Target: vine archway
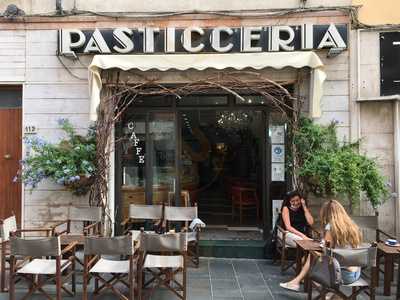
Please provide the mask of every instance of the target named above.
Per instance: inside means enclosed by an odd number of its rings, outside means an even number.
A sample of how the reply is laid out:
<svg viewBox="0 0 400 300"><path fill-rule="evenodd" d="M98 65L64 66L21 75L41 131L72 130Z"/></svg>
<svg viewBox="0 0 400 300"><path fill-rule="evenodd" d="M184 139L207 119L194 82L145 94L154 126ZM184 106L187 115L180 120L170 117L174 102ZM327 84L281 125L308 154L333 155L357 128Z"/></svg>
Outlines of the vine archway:
<svg viewBox="0 0 400 300"><path fill-rule="evenodd" d="M105 223L110 226L112 218L108 210L109 204L109 177L111 153L114 149L113 132L114 125L120 121L125 111L137 100L147 96L173 96L178 101L187 95L206 93L210 91L220 91L234 96L241 101L246 102L241 95L250 93L264 98L265 105L282 113L291 128L295 128L299 118L301 103L284 87L294 82L276 82L262 76L258 72L240 71L222 72L200 80L195 80L190 82L171 85L163 83L155 78L137 82L123 82L117 79L114 83L106 83L101 96L101 102L98 108L98 116L96 125L97 149L97 172L90 196L90 204L103 207ZM107 227L109 233L111 227ZM119 73L116 78L120 78Z"/></svg>

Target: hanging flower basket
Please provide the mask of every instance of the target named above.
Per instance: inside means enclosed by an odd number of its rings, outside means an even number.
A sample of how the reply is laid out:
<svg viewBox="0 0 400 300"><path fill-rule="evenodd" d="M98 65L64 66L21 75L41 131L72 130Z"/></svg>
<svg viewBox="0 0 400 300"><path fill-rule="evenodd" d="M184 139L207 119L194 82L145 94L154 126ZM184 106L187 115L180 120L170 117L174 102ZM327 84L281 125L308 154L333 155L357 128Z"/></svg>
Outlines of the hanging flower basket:
<svg viewBox="0 0 400 300"><path fill-rule="evenodd" d="M80 196L87 194L90 190L94 182L94 178L96 170L95 162L96 152L96 140L94 127L89 128L87 135L83 136L76 133L71 123L65 119L60 119L59 124L62 130L66 133L67 137L63 139L57 144L50 143L36 136L23 138L29 154L28 154L25 160L21 161L21 169L15 181L19 176L25 185L34 189L44 179L49 179L56 183L64 186L75 195Z"/></svg>

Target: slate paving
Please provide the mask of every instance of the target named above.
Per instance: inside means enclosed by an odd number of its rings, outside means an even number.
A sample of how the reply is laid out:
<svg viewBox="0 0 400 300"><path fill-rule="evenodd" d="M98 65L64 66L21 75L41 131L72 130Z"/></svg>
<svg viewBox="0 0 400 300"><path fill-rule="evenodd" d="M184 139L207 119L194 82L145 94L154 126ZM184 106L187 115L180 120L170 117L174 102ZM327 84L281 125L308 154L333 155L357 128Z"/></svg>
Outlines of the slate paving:
<svg viewBox="0 0 400 300"><path fill-rule="evenodd" d="M293 277L293 273L288 272L287 274L281 276L279 265L274 265L271 261L265 260L237 259L202 258L199 269L191 268L188 269L188 299L193 300L261 300L266 299L283 300L306 299L306 294L287 291L279 287L279 283L287 280ZM152 300L166 300L177 299L169 291L163 290L159 290L153 295ZM395 288L393 285L393 295L390 297L382 297L382 287L378 288L376 300L385 300L394 299ZM80 292L81 285L78 285L78 294L73 298L68 296L63 298L73 300L82 299ZM97 298L107 300L116 299L115 296L106 294ZM8 299L8 294L0 294L0 300L4 300ZM43 296L35 295L29 299L44 299ZM369 299L365 296L361 296L356 299ZM19 291L16 296L23 294Z"/></svg>

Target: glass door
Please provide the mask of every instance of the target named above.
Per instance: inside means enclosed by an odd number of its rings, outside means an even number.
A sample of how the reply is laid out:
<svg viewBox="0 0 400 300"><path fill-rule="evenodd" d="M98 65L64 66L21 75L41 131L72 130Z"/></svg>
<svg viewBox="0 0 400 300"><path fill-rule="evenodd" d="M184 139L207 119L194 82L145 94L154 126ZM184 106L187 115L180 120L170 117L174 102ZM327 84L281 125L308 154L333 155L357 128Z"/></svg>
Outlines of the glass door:
<svg viewBox="0 0 400 300"><path fill-rule="evenodd" d="M175 113L171 112L156 112L152 112L136 113L126 116L123 122L121 136L119 151L119 160L120 166L116 168L122 172L120 179L121 183L120 195L121 199L120 210L124 220L129 214L129 204L152 204L171 203L174 198L177 190L176 169L176 130Z"/></svg>

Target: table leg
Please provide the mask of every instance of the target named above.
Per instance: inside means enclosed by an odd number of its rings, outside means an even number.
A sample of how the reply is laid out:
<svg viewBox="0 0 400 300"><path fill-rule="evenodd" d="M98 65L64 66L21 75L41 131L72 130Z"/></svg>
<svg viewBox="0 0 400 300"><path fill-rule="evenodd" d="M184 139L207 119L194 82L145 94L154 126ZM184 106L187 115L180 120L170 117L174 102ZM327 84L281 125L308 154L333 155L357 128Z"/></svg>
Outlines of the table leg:
<svg viewBox="0 0 400 300"><path fill-rule="evenodd" d="M385 255L384 261L385 259L384 274L384 295L386 296L390 296L391 292L391 283L393 280L393 270L394 265L393 256L391 255Z"/></svg>
<svg viewBox="0 0 400 300"><path fill-rule="evenodd" d="M400 299L400 253L396 256L398 256L398 267L397 282L397 288L396 299Z"/></svg>

